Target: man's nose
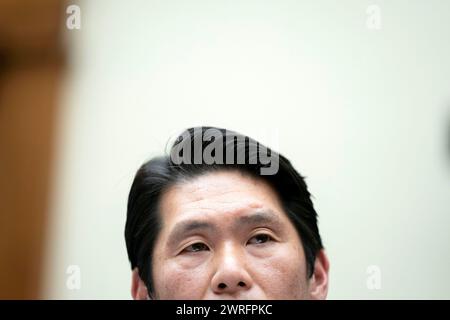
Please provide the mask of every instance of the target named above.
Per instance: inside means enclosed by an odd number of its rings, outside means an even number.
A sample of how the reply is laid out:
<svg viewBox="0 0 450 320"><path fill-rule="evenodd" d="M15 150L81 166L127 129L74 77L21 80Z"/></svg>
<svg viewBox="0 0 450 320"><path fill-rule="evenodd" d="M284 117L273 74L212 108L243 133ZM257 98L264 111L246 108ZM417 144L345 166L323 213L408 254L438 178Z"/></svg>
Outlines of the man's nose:
<svg viewBox="0 0 450 320"><path fill-rule="evenodd" d="M240 291L245 291L250 289L252 285L252 279L247 271L247 267L245 263L245 258L238 248L234 248L231 246L227 246L216 255L215 259L216 271L211 281L212 291L217 294L228 294L232 295Z"/></svg>

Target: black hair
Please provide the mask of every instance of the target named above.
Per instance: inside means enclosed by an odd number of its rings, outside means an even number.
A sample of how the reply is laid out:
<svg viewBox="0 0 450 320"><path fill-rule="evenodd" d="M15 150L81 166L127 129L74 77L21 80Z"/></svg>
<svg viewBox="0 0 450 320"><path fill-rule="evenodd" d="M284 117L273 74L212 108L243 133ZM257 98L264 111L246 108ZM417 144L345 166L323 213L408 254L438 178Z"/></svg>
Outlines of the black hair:
<svg viewBox="0 0 450 320"><path fill-rule="evenodd" d="M154 294L152 271L152 257L155 242L161 228L161 214L158 209L161 197L166 189L178 182L190 179L215 170L224 170L233 169L252 176L261 178L271 185L278 196L285 212L297 231L302 242L307 264L308 278L314 273L314 264L316 255L323 247L317 224L317 214L311 200L311 195L303 178L294 168L288 159L247 136L226 129L210 127L187 128L170 147L168 155L153 158L141 166L135 175L128 198L127 217L125 228L125 237L127 250L132 269L137 267L141 278L147 287L149 294ZM202 154L206 147L218 142L222 143L223 149L218 150L223 154L232 151L234 161L217 161L213 163L195 160L194 156L195 152ZM261 174L261 170L268 167L267 163L262 161L257 151L264 149L279 162L277 173L265 175ZM221 138L213 137L204 138L212 130L221 133ZM238 161L238 153L244 151L245 161ZM195 151L187 154L179 153L179 149ZM174 160L173 154L183 157L184 161ZM188 149L181 149L187 145Z"/></svg>

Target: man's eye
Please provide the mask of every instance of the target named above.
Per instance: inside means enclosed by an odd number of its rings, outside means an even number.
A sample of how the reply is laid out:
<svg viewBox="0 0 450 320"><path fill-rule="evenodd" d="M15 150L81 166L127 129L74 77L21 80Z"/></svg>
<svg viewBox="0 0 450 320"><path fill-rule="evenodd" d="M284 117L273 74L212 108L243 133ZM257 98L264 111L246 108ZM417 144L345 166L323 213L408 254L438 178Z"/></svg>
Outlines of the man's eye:
<svg viewBox="0 0 450 320"><path fill-rule="evenodd" d="M260 234L251 238L248 242L248 244L262 244L272 240L274 239L270 236L266 234Z"/></svg>
<svg viewBox="0 0 450 320"><path fill-rule="evenodd" d="M208 246L203 243L198 242L200 243L195 243L187 247L182 251L187 252L192 252L207 251L209 250Z"/></svg>

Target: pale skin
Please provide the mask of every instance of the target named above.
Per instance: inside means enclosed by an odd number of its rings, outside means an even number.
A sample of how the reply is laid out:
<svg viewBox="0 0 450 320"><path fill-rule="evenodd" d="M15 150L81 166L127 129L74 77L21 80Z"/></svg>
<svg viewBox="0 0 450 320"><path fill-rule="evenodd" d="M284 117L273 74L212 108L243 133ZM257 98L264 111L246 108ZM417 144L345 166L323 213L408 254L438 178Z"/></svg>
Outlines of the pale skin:
<svg viewBox="0 0 450 320"><path fill-rule="evenodd" d="M324 299L327 297L329 265L328 259L323 249L316 255L313 277L308 277L306 260L300 238L294 226L284 212L276 193L264 180L247 176L235 171L219 171L206 174L171 186L162 196L160 206L162 229L155 244L152 267L155 292L150 296L144 283L139 277L137 269L133 270L131 292L134 299Z"/></svg>

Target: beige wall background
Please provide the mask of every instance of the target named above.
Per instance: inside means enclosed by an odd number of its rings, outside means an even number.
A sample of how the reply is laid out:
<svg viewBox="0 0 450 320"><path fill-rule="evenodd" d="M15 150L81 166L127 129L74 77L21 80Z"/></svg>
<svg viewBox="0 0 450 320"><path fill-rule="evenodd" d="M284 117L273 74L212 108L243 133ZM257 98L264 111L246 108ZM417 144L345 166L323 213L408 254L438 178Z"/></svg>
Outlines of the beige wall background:
<svg viewBox="0 0 450 320"><path fill-rule="evenodd" d="M320 230L331 261L330 299L450 299L450 147L450 2L445 0L421 1L348 0L344 1L80 1L81 30L66 30L65 40L69 47L69 73L66 78L58 127L57 155L51 210L53 220L48 233L44 298L93 299L130 298L130 273L123 234L127 197L134 173L140 164L152 156L162 153L168 138L185 127L206 124L226 127L249 134L270 144L291 159L301 174L305 175L320 217ZM79 268L80 288L72 290L66 287L72 264ZM380 289L372 289L367 285L372 265L379 271ZM374 9L380 13L380 28L372 30L374 15Z"/></svg>

